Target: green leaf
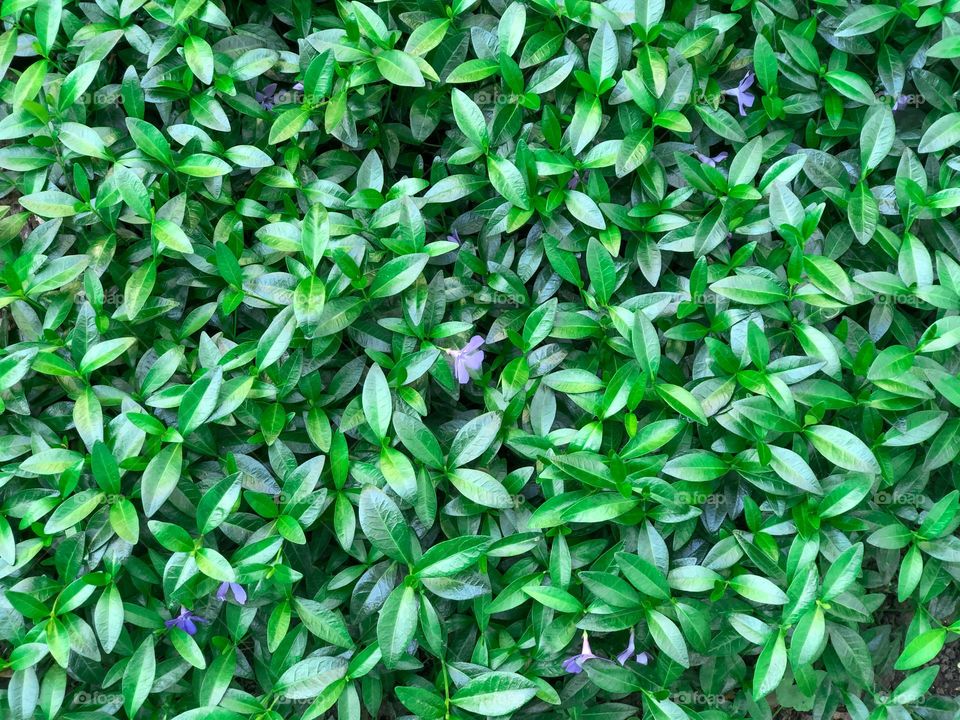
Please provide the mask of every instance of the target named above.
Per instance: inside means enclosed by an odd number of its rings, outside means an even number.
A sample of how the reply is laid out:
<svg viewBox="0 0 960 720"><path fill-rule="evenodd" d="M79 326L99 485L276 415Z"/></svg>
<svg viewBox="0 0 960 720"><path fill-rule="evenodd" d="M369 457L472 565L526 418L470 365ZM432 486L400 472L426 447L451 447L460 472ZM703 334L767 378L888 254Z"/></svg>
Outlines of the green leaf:
<svg viewBox="0 0 960 720"><path fill-rule="evenodd" d="M883 27L899 13L896 7L884 5L871 5L861 7L844 17L834 32L837 37L853 37L875 32Z"/></svg>
<svg viewBox="0 0 960 720"><path fill-rule="evenodd" d="M112 583L106 587L98 600L94 612L94 624L98 637L103 648L107 653L112 652L118 641L122 632L124 618L123 613L122 597L116 585Z"/></svg>
<svg viewBox="0 0 960 720"><path fill-rule="evenodd" d="M163 218L159 218L154 221L153 228L154 237L164 246L172 250L186 254L191 254L193 251L193 246L188 237L181 228L172 222Z"/></svg>
<svg viewBox="0 0 960 720"><path fill-rule="evenodd" d="M501 426L501 419L496 413L485 413L474 418L463 425L457 433L452 442L448 458L448 467L461 467L480 457L490 446L496 438Z"/></svg>
<svg viewBox="0 0 960 720"><path fill-rule="evenodd" d="M271 145L275 145L284 142L298 134L305 126L310 117L310 113L307 109L301 108L292 108L278 115L271 125L268 141Z"/></svg>
<svg viewBox="0 0 960 720"><path fill-rule="evenodd" d="M778 283L764 276L743 274L731 276L713 283L708 287L716 294L742 304L751 305L765 305L787 299L787 294Z"/></svg>
<svg viewBox="0 0 960 720"><path fill-rule="evenodd" d="M877 202L866 183L861 181L851 194L848 203L848 220L856 238L862 244L867 244L873 237L877 228L879 217L879 210Z"/></svg>
<svg viewBox="0 0 960 720"><path fill-rule="evenodd" d="M149 156L167 165L173 165L172 151L168 142L157 128L141 119L129 117L125 119L127 129L132 139L138 148Z"/></svg>
<svg viewBox="0 0 960 720"><path fill-rule="evenodd" d="M703 425L707 425L707 417L700 402L686 389L678 386L667 384L658 384L656 388L657 394L672 408L682 415L691 419Z"/></svg>
<svg viewBox="0 0 960 720"><path fill-rule="evenodd" d="M831 87L841 95L857 103L867 106L875 104L877 100L869 84L859 75L851 71L843 70L832 70L826 73L825 78Z"/></svg>
<svg viewBox="0 0 960 720"><path fill-rule="evenodd" d="M458 89L454 88L451 95L453 110L457 125L461 131L473 145L485 151L489 144L489 137L485 118L478 106L464 93Z"/></svg>
<svg viewBox="0 0 960 720"><path fill-rule="evenodd" d="M191 35L183 41L184 57L191 70L203 84L208 85L212 82L214 70L214 59L211 47L203 38Z"/></svg>
<svg viewBox="0 0 960 720"><path fill-rule="evenodd" d="M920 666L932 660L938 655L946 640L947 634L943 628L935 628L919 634L906 645L897 660L894 667L898 670L909 670Z"/></svg>
<svg viewBox="0 0 960 720"><path fill-rule="evenodd" d="M48 218L55 218L70 217L79 213L84 205L81 201L69 194L55 190L50 190L33 193L22 197L18 200L22 206L29 211L41 217Z"/></svg>
<svg viewBox="0 0 960 720"><path fill-rule="evenodd" d="M156 666L154 640L153 635L148 635L134 652L124 670L122 684L123 705L128 716L133 717L142 706L149 694L155 678Z"/></svg>
<svg viewBox="0 0 960 720"><path fill-rule="evenodd" d="M667 600L671 597L670 589L664 576L656 567L639 556L629 553L619 552L616 556L616 561L627 580L642 593L659 600Z"/></svg>
<svg viewBox="0 0 960 720"><path fill-rule="evenodd" d="M453 705L474 714L490 716L503 716L518 710L537 694L537 686L526 678L515 673L494 671L485 673L472 679L455 693L451 699Z"/></svg>
<svg viewBox="0 0 960 720"><path fill-rule="evenodd" d="M634 0L635 16L637 23L645 32L649 32L655 25L661 21L665 11L665 0Z"/></svg>
<svg viewBox="0 0 960 720"><path fill-rule="evenodd" d="M544 606L563 613L576 613L581 612L583 608L580 602L573 596L569 593L561 589L548 586L541 586L537 587L526 587L522 590L537 602Z"/></svg>
<svg viewBox="0 0 960 720"><path fill-rule="evenodd" d="M606 305L610 300L616 285L616 268L610 254L595 238L590 238L587 249L587 266L593 289L600 303Z"/></svg>
<svg viewBox="0 0 960 720"><path fill-rule="evenodd" d="M315 698L320 695L329 687L346 676L348 661L342 657L314 656L295 662L280 676L275 688L285 697L292 700L299 700Z"/></svg>
<svg viewBox="0 0 960 720"><path fill-rule="evenodd" d="M839 467L852 471L873 474L880 474L880 467L875 456L865 443L847 430L827 425L816 425L806 428L805 434L816 449L828 460Z"/></svg>
<svg viewBox="0 0 960 720"><path fill-rule="evenodd" d="M149 518L159 510L176 488L180 478L182 466L182 453L181 446L177 444L172 444L165 447L153 457L144 471L140 484L144 514Z"/></svg>
<svg viewBox="0 0 960 720"><path fill-rule="evenodd" d="M370 428L381 441L385 438L390 426L392 411L392 400L389 386L381 368L375 363L368 372L363 387L362 401L364 415Z"/></svg>
<svg viewBox="0 0 960 720"><path fill-rule="evenodd" d="M407 653L407 649L417 630L419 602L416 592L412 586L399 586L392 591L380 611L377 623L377 636L384 663L387 668L394 668Z"/></svg>
<svg viewBox="0 0 960 720"><path fill-rule="evenodd" d="M754 602L769 605L782 605L788 603L787 595L771 581L763 577L750 574L743 574L730 579L729 584L730 588L740 595Z"/></svg>
<svg viewBox="0 0 960 720"><path fill-rule="evenodd" d="M369 293L371 298L383 298L398 294L414 283L425 267L429 259L428 254L416 253L399 257L389 261L382 266L370 287Z"/></svg>
<svg viewBox="0 0 960 720"><path fill-rule="evenodd" d="M71 496L62 503L54 512L47 521L44 527L44 532L49 535L53 535L76 525L96 509L103 500L103 494L93 489L88 489Z"/></svg>
<svg viewBox="0 0 960 720"><path fill-rule="evenodd" d="M411 56L398 50L386 50L375 57L376 64L385 79L395 85L410 87L422 87L426 84L421 70Z"/></svg>
<svg viewBox="0 0 960 720"><path fill-rule="evenodd" d="M257 77L267 72L279 61L280 57L276 51L264 48L254 48L245 52L234 61L229 72L230 76L235 80L243 82Z"/></svg>
<svg viewBox="0 0 960 720"><path fill-rule="evenodd" d="M960 141L960 113L950 113L938 119L928 127L921 138L917 151L921 153L932 153L944 150Z"/></svg>
<svg viewBox="0 0 960 720"><path fill-rule="evenodd" d="M576 190L567 190L565 197L565 203L567 208L575 218L589 227L603 230L606 226L606 222L600 209L596 202L587 195Z"/></svg>
<svg viewBox="0 0 960 720"><path fill-rule="evenodd" d="M294 608L298 616L310 632L325 642L343 648L350 648L354 644L345 621L338 611L325 607L318 601L295 598L294 603Z"/></svg>
<svg viewBox="0 0 960 720"><path fill-rule="evenodd" d="M665 655L683 667L689 667L690 663L686 643L679 629L673 621L657 611L652 609L647 611L646 617L650 634L657 646Z"/></svg>
<svg viewBox="0 0 960 720"><path fill-rule="evenodd" d="M419 543L411 533L408 525L396 504L381 490L368 484L363 490L360 497L359 515L360 523L365 535L375 547L392 559L410 564L415 563L420 553Z"/></svg>
<svg viewBox="0 0 960 720"><path fill-rule="evenodd" d="M209 533L217 527L226 519L239 497L241 488L238 475L234 474L223 479L205 492L197 507L197 529L202 534Z"/></svg>
<svg viewBox="0 0 960 720"><path fill-rule="evenodd" d="M783 633L779 632L770 637L764 646L758 658L754 673L753 699L758 701L775 690L779 685L785 673L787 665L787 656Z"/></svg>
<svg viewBox="0 0 960 720"><path fill-rule="evenodd" d="M21 470L39 475L58 475L82 463L84 459L83 455L74 451L57 448L40 451L24 460L20 465Z"/></svg>
<svg viewBox="0 0 960 720"><path fill-rule="evenodd" d="M491 183L498 193L516 206L525 210L529 209L530 204L527 188L523 178L517 168L510 160L491 155L487 159L488 174Z"/></svg>
<svg viewBox="0 0 960 720"><path fill-rule="evenodd" d="M202 426L209 418L215 409L222 385L223 372L219 369L207 373L193 383L181 399L178 416L178 426L182 435L187 436Z"/></svg>
<svg viewBox="0 0 960 720"><path fill-rule="evenodd" d="M482 506L490 508L509 508L514 506L514 500L500 482L490 475L482 471L465 468L460 468L450 473L449 479L458 492L470 500Z"/></svg>

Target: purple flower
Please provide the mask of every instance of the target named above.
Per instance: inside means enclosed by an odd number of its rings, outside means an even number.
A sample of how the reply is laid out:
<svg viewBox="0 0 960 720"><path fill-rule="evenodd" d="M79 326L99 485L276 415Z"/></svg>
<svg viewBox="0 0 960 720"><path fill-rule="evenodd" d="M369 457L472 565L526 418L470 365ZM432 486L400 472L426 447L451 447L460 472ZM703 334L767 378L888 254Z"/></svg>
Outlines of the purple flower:
<svg viewBox="0 0 960 720"><path fill-rule="evenodd" d="M631 629L630 634L626 648L616 658L620 665L624 665L635 653L635 631ZM647 665L650 660L649 654L645 652L640 652L635 658L637 663L643 665Z"/></svg>
<svg viewBox="0 0 960 720"><path fill-rule="evenodd" d="M704 155L698 151L694 151L693 153L701 163L714 168L721 162L728 157L728 153L724 151L712 157Z"/></svg>
<svg viewBox="0 0 960 720"><path fill-rule="evenodd" d="M456 229L453 229L447 237L447 241L453 242L459 245L462 242L458 232Z"/></svg>
<svg viewBox="0 0 960 720"><path fill-rule="evenodd" d="M264 110L270 110L279 102L287 102L296 99L287 91L278 91L278 83L270 83L261 90L255 93L255 98ZM303 91L303 85L300 81L291 86L293 91Z"/></svg>
<svg viewBox="0 0 960 720"><path fill-rule="evenodd" d="M745 108L753 107L755 100L755 96L747 90L754 85L755 75L752 71L748 71L736 88L727 89L722 91L722 94L737 98L739 113L742 117L747 115Z"/></svg>
<svg viewBox="0 0 960 720"><path fill-rule="evenodd" d="M635 653L635 633L633 629L631 629L627 646L621 653L617 655L617 660L620 665L624 665L627 660Z"/></svg>
<svg viewBox="0 0 960 720"><path fill-rule="evenodd" d="M240 584L228 582L222 582L216 594L217 599L222 601L226 599L228 592L232 593L234 598L238 604L243 605L245 604L247 598L247 594Z"/></svg>
<svg viewBox="0 0 960 720"><path fill-rule="evenodd" d="M476 371L480 369L484 358L484 352L479 348L483 345L484 339L477 335L472 337L465 347L460 350L447 350L448 354L453 358L454 372L457 381L461 384L469 383L470 377L468 370Z"/></svg>
<svg viewBox="0 0 960 720"><path fill-rule="evenodd" d="M255 98L264 110L271 110L275 103L277 87L278 87L276 83L271 83L264 87L262 90L255 93Z"/></svg>
<svg viewBox="0 0 960 720"><path fill-rule="evenodd" d="M192 636L196 634L197 630L196 622L208 622L207 620L195 614L184 607L181 607L180 615L164 622L167 628L177 627Z"/></svg>
<svg viewBox="0 0 960 720"><path fill-rule="evenodd" d="M579 172L575 170L570 180L567 185L567 189L572 190L576 189L581 183L586 183L589 175L589 171L585 171L581 177Z"/></svg>
<svg viewBox="0 0 960 720"><path fill-rule="evenodd" d="M582 647L580 653L564 660L562 664L563 669L568 673L577 674L583 670L582 663L589 659L597 659L600 657L592 652L589 643L588 634L584 630L582 638Z"/></svg>
<svg viewBox="0 0 960 720"><path fill-rule="evenodd" d="M908 96L903 95L899 95L896 100L892 107L892 111L896 112L904 108L908 103Z"/></svg>

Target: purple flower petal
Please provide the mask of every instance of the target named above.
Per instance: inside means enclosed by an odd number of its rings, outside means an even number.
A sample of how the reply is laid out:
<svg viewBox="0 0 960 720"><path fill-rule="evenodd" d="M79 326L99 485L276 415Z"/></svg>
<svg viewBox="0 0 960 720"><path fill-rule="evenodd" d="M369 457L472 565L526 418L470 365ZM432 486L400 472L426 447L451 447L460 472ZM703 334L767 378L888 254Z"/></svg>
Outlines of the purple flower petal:
<svg viewBox="0 0 960 720"><path fill-rule="evenodd" d="M701 163L715 168L719 162L723 160L728 156L728 152L722 152L712 157L703 154L695 150L693 153Z"/></svg>
<svg viewBox="0 0 960 720"><path fill-rule="evenodd" d="M464 361L460 355L457 355L454 359L454 368L455 376L459 384L464 384L468 383L470 378L465 365Z"/></svg>
<svg viewBox="0 0 960 720"><path fill-rule="evenodd" d="M583 633L581 652L563 661L562 666L565 671L571 673L576 674L582 671L582 663L590 659L598 659L599 657L592 652L589 642L588 634L585 630Z"/></svg>
<svg viewBox="0 0 960 720"><path fill-rule="evenodd" d="M475 335L470 340L465 347L459 350L447 350L448 354L452 357L453 361L455 377L460 384L465 384L469 382L470 378L468 370L478 371L481 368L484 357L483 351L479 349L484 344L484 340L480 335Z"/></svg>
<svg viewBox="0 0 960 720"><path fill-rule="evenodd" d="M596 657L592 651L589 642L589 637L587 631L583 631L582 638L581 656L589 656Z"/></svg>
<svg viewBox="0 0 960 720"><path fill-rule="evenodd" d="M477 371L481 369L484 358L484 352L479 350L462 355L461 358L465 367L469 370Z"/></svg>
<svg viewBox="0 0 960 720"><path fill-rule="evenodd" d="M755 95L747 91L754 85L755 74L750 70L740 82L737 87L723 90L721 94L736 98L738 105L739 115L746 116L746 108L752 107L755 101Z"/></svg>
<svg viewBox="0 0 960 720"><path fill-rule="evenodd" d="M179 615L169 620L164 623L167 628L177 627L191 635L193 635L197 632L197 628L195 622L209 622L201 617L196 615L185 607L181 607Z"/></svg>
<svg viewBox="0 0 960 720"><path fill-rule="evenodd" d="M625 649L617 656L617 660L620 665L624 665L627 660L635 653L635 633L633 629L631 629L627 645Z"/></svg>
<svg viewBox="0 0 960 720"><path fill-rule="evenodd" d="M469 353L475 351L480 348L484 344L484 339L480 336L475 334L470 340L461 352L465 353Z"/></svg>
<svg viewBox="0 0 960 720"><path fill-rule="evenodd" d="M232 594L237 603L242 605L246 603L247 595L242 586L238 583L225 582L221 583L216 594L217 599L223 601L226 599L228 594Z"/></svg>

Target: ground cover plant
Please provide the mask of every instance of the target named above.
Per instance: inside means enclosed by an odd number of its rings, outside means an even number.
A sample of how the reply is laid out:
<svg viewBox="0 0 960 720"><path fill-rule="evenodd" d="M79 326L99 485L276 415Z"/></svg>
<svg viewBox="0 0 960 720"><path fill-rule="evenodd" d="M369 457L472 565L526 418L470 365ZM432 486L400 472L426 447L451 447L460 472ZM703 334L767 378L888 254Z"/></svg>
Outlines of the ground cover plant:
<svg viewBox="0 0 960 720"><path fill-rule="evenodd" d="M0 22L0 718L24 719L542 718L954 720L959 715L960 555L957 456L960 451L960 109L960 5L954 0L886 2L489 0L419 1L2 0Z"/></svg>

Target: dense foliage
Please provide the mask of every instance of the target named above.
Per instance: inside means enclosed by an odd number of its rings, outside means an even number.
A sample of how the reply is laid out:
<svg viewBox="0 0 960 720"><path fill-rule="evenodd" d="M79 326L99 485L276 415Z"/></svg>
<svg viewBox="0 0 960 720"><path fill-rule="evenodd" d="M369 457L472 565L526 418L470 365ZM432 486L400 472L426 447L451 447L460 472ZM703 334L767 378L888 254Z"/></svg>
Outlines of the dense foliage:
<svg viewBox="0 0 960 720"><path fill-rule="evenodd" d="M960 508L955 464L960 447L960 109L960 3L950 0L849 4L844 1L485 0L356 2L175 0L2 0L0 111L0 718L231 720L514 717L683 720L786 717L951 720L960 706L934 683L955 666L960 620Z"/></svg>

